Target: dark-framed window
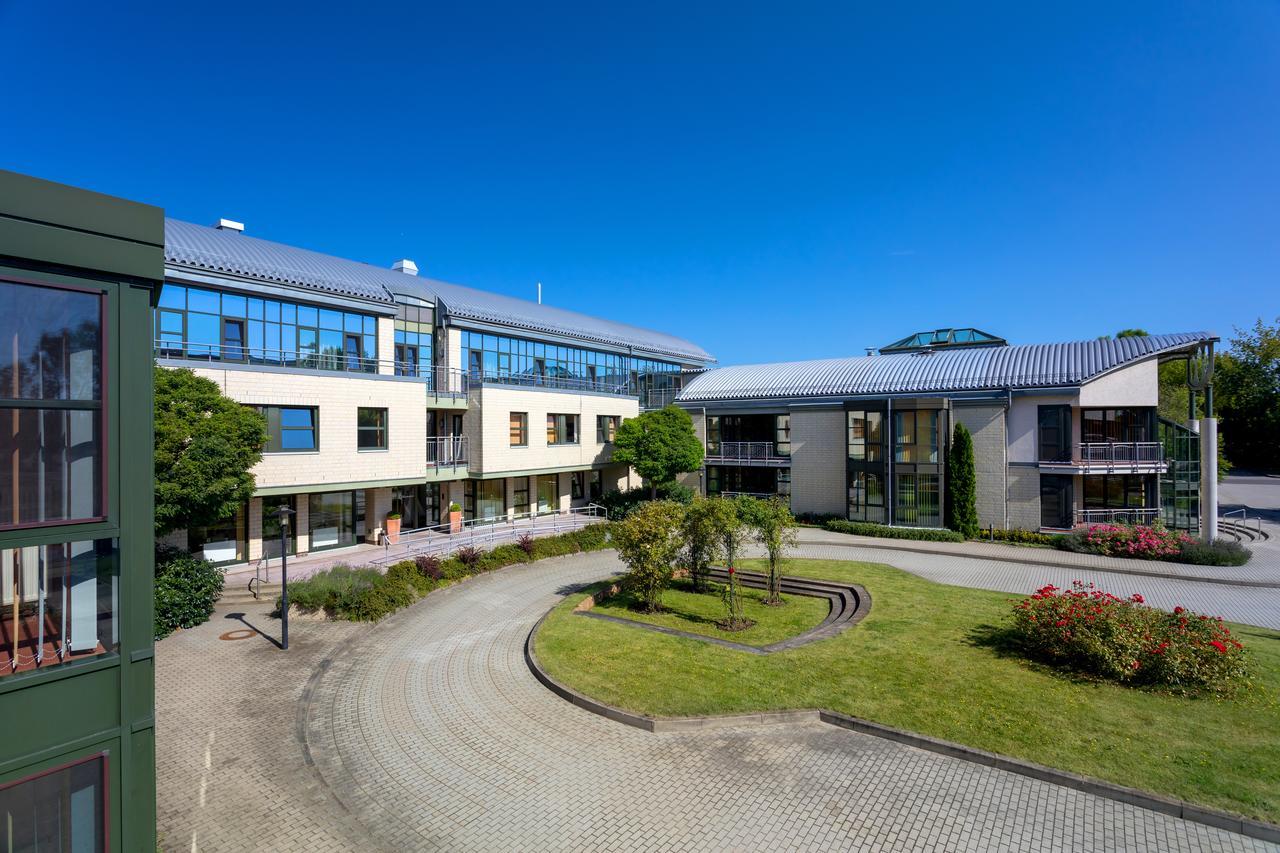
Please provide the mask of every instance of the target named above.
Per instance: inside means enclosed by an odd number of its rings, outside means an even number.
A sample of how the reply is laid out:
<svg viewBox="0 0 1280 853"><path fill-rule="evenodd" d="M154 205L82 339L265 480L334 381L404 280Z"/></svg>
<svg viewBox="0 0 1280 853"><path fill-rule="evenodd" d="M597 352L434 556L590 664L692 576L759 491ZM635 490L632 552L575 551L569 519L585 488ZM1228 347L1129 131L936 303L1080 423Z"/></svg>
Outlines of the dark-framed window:
<svg viewBox="0 0 1280 853"><path fill-rule="evenodd" d="M597 469L592 471L589 483L589 499L593 501L597 501L601 499L604 491L603 486L603 472Z"/></svg>
<svg viewBox="0 0 1280 853"><path fill-rule="evenodd" d="M0 280L0 460L0 530L51 523L99 520L107 515L105 495L104 392L102 377L105 297L101 291Z"/></svg>
<svg viewBox="0 0 1280 853"><path fill-rule="evenodd" d="M268 558L276 558L280 557L281 541L281 532L278 511L282 506L294 511L290 518L284 543L288 555L296 554L298 522L297 521L295 496L289 495L281 496L267 496L262 498L261 513L261 520L263 555Z"/></svg>
<svg viewBox="0 0 1280 853"><path fill-rule="evenodd" d="M894 411L894 463L914 463L937 464L939 460L939 411L931 409Z"/></svg>
<svg viewBox="0 0 1280 853"><path fill-rule="evenodd" d="M1073 487L1071 475L1040 474L1041 528L1068 529L1073 526Z"/></svg>
<svg viewBox="0 0 1280 853"><path fill-rule="evenodd" d="M894 473L894 520L896 524L921 527L936 527L941 526L940 475L930 473Z"/></svg>
<svg viewBox="0 0 1280 853"><path fill-rule="evenodd" d="M1067 405L1040 405L1038 409L1038 445L1039 461L1052 462L1069 462L1071 458L1071 407Z"/></svg>
<svg viewBox="0 0 1280 853"><path fill-rule="evenodd" d="M857 461L878 462L883 460L883 411L851 410L846 413L847 419L847 438L849 459Z"/></svg>
<svg viewBox="0 0 1280 853"><path fill-rule="evenodd" d="M247 530L248 512L243 505L228 517L212 524L189 527L187 532L188 538L188 551L218 565L244 562L248 559L247 546L248 541Z"/></svg>
<svg viewBox="0 0 1280 853"><path fill-rule="evenodd" d="M310 452L318 450L318 411L316 407L274 406L254 406L266 418L268 437L263 451L269 453L294 452Z"/></svg>
<svg viewBox="0 0 1280 853"><path fill-rule="evenodd" d="M371 408L359 407L357 411L357 446L359 450L386 450L388 446L388 408Z"/></svg>
<svg viewBox="0 0 1280 853"><path fill-rule="evenodd" d="M506 383L555 386L561 382L568 387L588 387L609 391L623 390L636 395L655 390L674 392L679 387L681 368L679 364L640 357L473 331L461 330L461 361L473 378Z"/></svg>
<svg viewBox="0 0 1280 853"><path fill-rule="evenodd" d="M395 374L405 376L429 376L433 362L432 349L434 322L434 308L427 305L414 305L398 302L394 330Z"/></svg>
<svg viewBox="0 0 1280 853"><path fill-rule="evenodd" d="M780 414L775 416L775 437L774 441L775 451L779 456L791 456L791 414Z"/></svg>
<svg viewBox="0 0 1280 853"><path fill-rule="evenodd" d="M1149 508L1152 504L1151 498L1154 494L1154 478L1149 475L1127 474L1122 475L1110 474L1103 475L1088 474L1083 476L1083 509L1128 509Z"/></svg>
<svg viewBox="0 0 1280 853"><path fill-rule="evenodd" d="M363 489L321 493L311 493L308 498L309 551L315 551L355 544L361 540L365 533L365 493Z"/></svg>
<svg viewBox="0 0 1280 853"><path fill-rule="evenodd" d="M621 421L621 417L614 415L597 415L597 443L602 444L612 444L616 436L616 433Z"/></svg>
<svg viewBox="0 0 1280 853"><path fill-rule="evenodd" d="M511 412L509 418L509 436L510 446L515 447L524 447L528 445L528 416L527 412Z"/></svg>
<svg viewBox="0 0 1280 853"><path fill-rule="evenodd" d="M501 479L466 479L464 483L464 511L467 520L487 520L493 523L506 515L505 481Z"/></svg>
<svg viewBox="0 0 1280 853"><path fill-rule="evenodd" d="M513 504L514 512L518 515L527 515L530 511L530 477L517 477L513 483Z"/></svg>
<svg viewBox="0 0 1280 853"><path fill-rule="evenodd" d="M855 520L883 523L887 520L885 509L885 483L883 473L865 470L850 470L848 474L848 518Z"/></svg>
<svg viewBox="0 0 1280 853"><path fill-rule="evenodd" d="M1082 441L1086 443L1121 443L1154 441L1154 417L1152 408L1132 408L1082 409L1081 414Z"/></svg>
<svg viewBox="0 0 1280 853"><path fill-rule="evenodd" d="M586 484L586 471L576 471L571 473L570 477L571 487L571 500L579 500L583 498L585 494Z"/></svg>
<svg viewBox="0 0 1280 853"><path fill-rule="evenodd" d="M708 415L706 418L706 450L709 455L718 455L721 448L721 421L720 416Z"/></svg>
<svg viewBox="0 0 1280 853"><path fill-rule="evenodd" d="M0 824L5 827L6 850L23 851L84 851L88 853L102 853L108 849L107 815L108 811L108 759L106 753L99 753L11 782L0 784Z"/></svg>
<svg viewBox="0 0 1280 853"><path fill-rule="evenodd" d="M579 440L578 435L579 414L565 414L547 413L547 445L556 445L577 444Z"/></svg>

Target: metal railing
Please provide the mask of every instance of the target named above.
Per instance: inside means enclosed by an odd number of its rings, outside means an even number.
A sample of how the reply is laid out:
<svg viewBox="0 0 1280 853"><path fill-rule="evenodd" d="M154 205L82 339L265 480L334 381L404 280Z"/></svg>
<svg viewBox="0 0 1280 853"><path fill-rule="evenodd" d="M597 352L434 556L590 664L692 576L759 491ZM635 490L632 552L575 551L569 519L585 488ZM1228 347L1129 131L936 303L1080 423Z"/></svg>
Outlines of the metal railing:
<svg viewBox="0 0 1280 853"><path fill-rule="evenodd" d="M1262 526L1262 519L1259 515L1254 518L1255 525L1250 529L1247 507L1222 513L1219 517L1221 521L1225 521L1233 516L1240 515L1240 526L1246 530L1253 529L1260 539L1263 535Z"/></svg>
<svg viewBox="0 0 1280 853"><path fill-rule="evenodd" d="M464 436L442 436L440 437L428 437L426 440L427 466L465 466L468 461L468 439Z"/></svg>
<svg viewBox="0 0 1280 853"><path fill-rule="evenodd" d="M790 495L776 492L769 493L767 492L725 491L717 492L719 496L728 498L745 497L750 497L760 499L770 499L776 497L785 499L789 499Z"/></svg>
<svg viewBox="0 0 1280 853"><path fill-rule="evenodd" d="M709 463L718 463L731 462L741 464L749 464L753 463L787 465L791 462L790 456L778 452L775 443L770 441L748 442L736 442L722 441L715 445L708 445L704 460Z"/></svg>
<svg viewBox="0 0 1280 853"><path fill-rule="evenodd" d="M206 362L212 364L243 364L406 377L420 379L436 394L465 396L468 388L468 376L456 368L427 365L411 361L387 360L333 352L316 352L157 339L153 341L154 357Z"/></svg>
<svg viewBox="0 0 1280 853"><path fill-rule="evenodd" d="M641 395L641 404L643 409L661 409L674 402L680 390L675 388L667 388L665 389L649 389Z"/></svg>
<svg viewBox="0 0 1280 853"><path fill-rule="evenodd" d="M1075 524L1079 525L1098 524L1149 524L1159 519L1160 513L1160 508L1132 508L1128 509L1084 509L1075 511Z"/></svg>
<svg viewBox="0 0 1280 853"><path fill-rule="evenodd" d="M403 532L396 546L384 542L384 556L371 562L381 565L428 554L445 555L465 546L478 547L515 541L524 534L534 536L547 535L579 529L587 525L607 520L607 509L595 503L587 506L565 510L537 511L462 521L461 528L454 532L448 523Z"/></svg>
<svg viewBox="0 0 1280 853"><path fill-rule="evenodd" d="M1040 465L1086 468L1085 469L1097 468L1110 469L1122 467L1142 467L1156 470L1165 463L1163 443L1159 442L1082 442L1075 445L1075 456L1071 459L1040 459Z"/></svg>
<svg viewBox="0 0 1280 853"><path fill-rule="evenodd" d="M523 387L586 391L624 396L634 396L635 392L631 390L626 382L618 382L578 377L543 374L503 374L472 371L467 375L471 384L493 384Z"/></svg>

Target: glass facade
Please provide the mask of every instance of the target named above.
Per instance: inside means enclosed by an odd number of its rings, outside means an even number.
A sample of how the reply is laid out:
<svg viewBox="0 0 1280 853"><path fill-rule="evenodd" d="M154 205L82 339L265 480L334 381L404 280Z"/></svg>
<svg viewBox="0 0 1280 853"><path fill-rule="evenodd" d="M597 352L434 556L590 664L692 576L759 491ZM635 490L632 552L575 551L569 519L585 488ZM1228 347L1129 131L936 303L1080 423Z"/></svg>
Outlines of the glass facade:
<svg viewBox="0 0 1280 853"><path fill-rule="evenodd" d="M879 411L853 410L847 412L848 444L848 459L859 461L879 462L883 460L883 413Z"/></svg>
<svg viewBox="0 0 1280 853"><path fill-rule="evenodd" d="M308 519L311 551L357 544L365 535L365 492L361 490L309 494Z"/></svg>
<svg viewBox="0 0 1280 853"><path fill-rule="evenodd" d="M1146 508L1152 505L1148 501L1148 490L1153 487L1153 476L1126 474L1124 475L1083 475L1083 508L1088 509L1125 509Z"/></svg>
<svg viewBox="0 0 1280 853"><path fill-rule="evenodd" d="M935 464L939 462L938 410L908 410L894 412L894 463L920 463Z"/></svg>
<svg viewBox="0 0 1280 853"><path fill-rule="evenodd" d="M402 519L402 533L432 526L439 525L440 483L395 487L392 493L392 512L401 514Z"/></svg>
<svg viewBox="0 0 1280 853"><path fill-rule="evenodd" d="M119 558L116 539L100 539L2 549L0 553L0 676L107 654L118 648L118 619Z"/></svg>
<svg viewBox="0 0 1280 853"><path fill-rule="evenodd" d="M939 409L894 408L890 418L887 400L883 409L866 404L846 411L847 471L847 515L851 520L937 528L942 523L943 449L946 433L944 412Z"/></svg>
<svg viewBox="0 0 1280 853"><path fill-rule="evenodd" d="M427 306L410 305L402 303L397 305L397 314L394 324L394 344L395 374L402 376L430 376L433 359L434 308Z"/></svg>
<svg viewBox="0 0 1280 853"><path fill-rule="evenodd" d="M513 485L513 507L514 511L517 516L527 515L530 511L530 477L519 477L514 480Z"/></svg>
<svg viewBox="0 0 1280 853"><path fill-rule="evenodd" d="M51 771L41 773L0 787L0 815L5 853L104 853L107 849L107 779L106 756L100 754Z"/></svg>
<svg viewBox="0 0 1280 853"><path fill-rule="evenodd" d="M553 512L559 509L559 498L558 475L552 474L548 475L538 475L536 479L537 499L537 512L541 514Z"/></svg>
<svg viewBox="0 0 1280 853"><path fill-rule="evenodd" d="M919 527L941 527L940 475L919 473L896 473L894 477L895 506L894 519L896 524Z"/></svg>
<svg viewBox="0 0 1280 853"><path fill-rule="evenodd" d="M848 472L848 519L879 523L886 523L884 475L878 472L857 470Z"/></svg>
<svg viewBox="0 0 1280 853"><path fill-rule="evenodd" d="M781 495L790 495L790 468L776 468L745 466L712 466L706 467L706 490L708 495L720 495L747 494L760 496Z"/></svg>
<svg viewBox="0 0 1280 853"><path fill-rule="evenodd" d="M377 372L377 322L374 316L292 302L174 284L165 282L155 314L155 345L158 353L166 357L276 365L314 369Z"/></svg>
<svg viewBox="0 0 1280 853"><path fill-rule="evenodd" d="M1149 442L1155 440L1154 411L1147 408L1118 408L1116 409L1082 409L1081 414L1082 441L1086 443Z"/></svg>
<svg viewBox="0 0 1280 853"><path fill-rule="evenodd" d="M579 388L637 395L648 391L677 387L681 368L678 364L571 346L566 346L519 338L462 330L461 364L473 380L558 387Z"/></svg>
<svg viewBox="0 0 1280 853"><path fill-rule="evenodd" d="M105 515L103 500L104 466L102 440L102 295L74 290L6 282L0 288L0 460L0 529L52 522L98 519Z"/></svg>

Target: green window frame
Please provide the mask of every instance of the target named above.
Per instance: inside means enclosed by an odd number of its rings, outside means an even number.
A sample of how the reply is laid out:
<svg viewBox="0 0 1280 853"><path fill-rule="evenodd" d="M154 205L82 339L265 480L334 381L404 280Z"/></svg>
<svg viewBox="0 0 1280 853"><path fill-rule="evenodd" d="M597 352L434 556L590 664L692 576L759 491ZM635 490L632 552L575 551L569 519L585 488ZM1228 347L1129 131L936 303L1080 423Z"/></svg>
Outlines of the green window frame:
<svg viewBox="0 0 1280 853"><path fill-rule="evenodd" d="M569 414L547 413L547 444L551 446L574 445L579 443L579 414Z"/></svg>
<svg viewBox="0 0 1280 853"><path fill-rule="evenodd" d="M618 429L621 422L621 417L614 415L597 415L597 443L604 445L613 443Z"/></svg>
<svg viewBox="0 0 1280 853"><path fill-rule="evenodd" d="M266 417L268 437L263 449L263 453L296 453L315 452L319 451L318 432L318 408L312 407L259 405L253 407Z"/></svg>
<svg viewBox="0 0 1280 853"><path fill-rule="evenodd" d="M357 449L361 451L387 450L389 445L388 414L388 409L359 407L357 411Z"/></svg>

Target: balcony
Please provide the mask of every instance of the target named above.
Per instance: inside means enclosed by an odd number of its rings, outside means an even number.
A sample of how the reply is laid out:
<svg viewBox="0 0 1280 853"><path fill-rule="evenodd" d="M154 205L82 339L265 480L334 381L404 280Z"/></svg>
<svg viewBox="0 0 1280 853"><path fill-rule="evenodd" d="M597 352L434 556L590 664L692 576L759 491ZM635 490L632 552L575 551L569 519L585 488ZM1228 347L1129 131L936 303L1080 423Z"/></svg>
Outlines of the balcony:
<svg viewBox="0 0 1280 853"><path fill-rule="evenodd" d="M1160 508L1129 508L1127 509L1089 509L1075 510L1075 525L1114 524L1136 524L1149 525L1160 518Z"/></svg>
<svg viewBox="0 0 1280 853"><path fill-rule="evenodd" d="M767 441L735 442L723 441L713 446L708 446L704 459L705 464L716 465L785 467L791 464L790 456L779 453L774 442Z"/></svg>
<svg viewBox="0 0 1280 853"><path fill-rule="evenodd" d="M428 468L465 467L468 463L468 439L464 436L442 436L440 437L430 437L426 439L427 463Z"/></svg>
<svg viewBox="0 0 1280 853"><path fill-rule="evenodd" d="M1040 460L1038 464L1040 469L1072 473L1110 473L1123 474L1160 473L1165 470L1164 448L1160 442L1087 442L1076 444L1070 460Z"/></svg>
<svg viewBox="0 0 1280 853"><path fill-rule="evenodd" d="M537 390L554 389L606 394L621 396L636 396L626 382L620 383L612 380L542 374L521 373L515 374L485 373L471 371L467 377L471 385L505 385Z"/></svg>

